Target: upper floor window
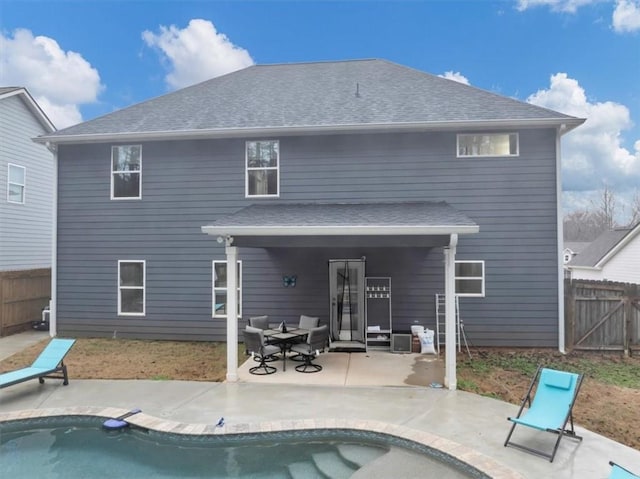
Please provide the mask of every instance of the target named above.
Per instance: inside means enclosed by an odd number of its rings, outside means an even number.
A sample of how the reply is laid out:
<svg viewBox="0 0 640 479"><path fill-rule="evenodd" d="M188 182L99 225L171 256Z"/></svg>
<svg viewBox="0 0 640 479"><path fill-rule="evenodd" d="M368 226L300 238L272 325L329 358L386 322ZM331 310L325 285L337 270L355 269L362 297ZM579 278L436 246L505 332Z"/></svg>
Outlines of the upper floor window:
<svg viewBox="0 0 640 479"><path fill-rule="evenodd" d="M11 203L21 204L25 204L26 171L25 167L9 163L8 166L8 172L7 201Z"/></svg>
<svg viewBox="0 0 640 479"><path fill-rule="evenodd" d="M119 280L118 293L118 315L145 316L145 293L146 271L146 260L118 260L118 276Z"/></svg>
<svg viewBox="0 0 640 479"><path fill-rule="evenodd" d="M213 317L227 317L227 261L216 261L213 261ZM237 313L238 317L242 317L242 269L241 261L237 261L237 295L238 309Z"/></svg>
<svg viewBox="0 0 640 479"><path fill-rule="evenodd" d="M455 287L456 295L463 297L485 297L485 284L484 261L455 261Z"/></svg>
<svg viewBox="0 0 640 479"><path fill-rule="evenodd" d="M121 146L113 146L111 152L112 175L111 176L111 199L141 199L141 145L123 145Z"/></svg>
<svg viewBox="0 0 640 479"><path fill-rule="evenodd" d="M508 156L519 156L519 139L517 133L493 133L491 134L461 134L457 135L457 157L485 157Z"/></svg>
<svg viewBox="0 0 640 479"><path fill-rule="evenodd" d="M246 141L246 197L275 196L279 195L279 140L267 140L265 141Z"/></svg>

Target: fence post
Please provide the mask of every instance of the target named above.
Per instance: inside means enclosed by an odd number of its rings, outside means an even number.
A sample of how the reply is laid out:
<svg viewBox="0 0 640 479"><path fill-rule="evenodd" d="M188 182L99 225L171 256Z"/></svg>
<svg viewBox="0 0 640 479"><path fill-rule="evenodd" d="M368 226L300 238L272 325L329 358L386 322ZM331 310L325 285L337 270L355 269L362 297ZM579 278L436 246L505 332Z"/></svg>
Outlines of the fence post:
<svg viewBox="0 0 640 479"><path fill-rule="evenodd" d="M5 315L4 312L5 308L4 301L4 283L5 281L4 274L0 272L0 337L3 336L5 319L4 320Z"/></svg>
<svg viewBox="0 0 640 479"><path fill-rule="evenodd" d="M565 348L570 352L572 352L575 341L575 305L576 287L574 281L570 279L565 280Z"/></svg>

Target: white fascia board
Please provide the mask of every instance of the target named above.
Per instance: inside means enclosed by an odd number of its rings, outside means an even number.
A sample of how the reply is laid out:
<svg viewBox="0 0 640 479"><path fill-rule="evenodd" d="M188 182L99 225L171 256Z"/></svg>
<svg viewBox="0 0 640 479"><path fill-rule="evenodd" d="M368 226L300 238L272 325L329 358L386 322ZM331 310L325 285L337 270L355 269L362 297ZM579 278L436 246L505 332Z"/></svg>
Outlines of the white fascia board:
<svg viewBox="0 0 640 479"><path fill-rule="evenodd" d="M562 135L583 123L584 119L574 118L567 119L549 118L548 119L506 120L486 120L391 123L299 126L247 128L231 128L188 130L180 130L141 132L128 132L99 134L43 135L33 140L38 143L73 144L81 143L98 142L153 141L157 140L202 139L252 137L288 135L302 135L342 133L377 132L450 130L457 131L480 129L560 127L564 124Z"/></svg>
<svg viewBox="0 0 640 479"><path fill-rule="evenodd" d="M214 236L331 236L385 236L408 235L434 235L457 234L471 234L479 232L479 226L454 226L436 225L414 226L376 226L372 225L362 226L344 225L320 226L217 226L201 226L202 233Z"/></svg>
<svg viewBox="0 0 640 479"><path fill-rule="evenodd" d="M633 230L632 230L619 242L604 256L597 262L594 269L600 270L607 262L621 250L635 237L640 233L640 224L639 222Z"/></svg>
<svg viewBox="0 0 640 479"><path fill-rule="evenodd" d="M48 134L55 132L56 128L30 94L25 88L19 88L0 95L0 99L2 99L17 95L22 95L27 107L48 132Z"/></svg>
<svg viewBox="0 0 640 479"><path fill-rule="evenodd" d="M567 268L570 270L577 270L596 271L600 271L603 269L600 267L578 266L575 266L567 265Z"/></svg>

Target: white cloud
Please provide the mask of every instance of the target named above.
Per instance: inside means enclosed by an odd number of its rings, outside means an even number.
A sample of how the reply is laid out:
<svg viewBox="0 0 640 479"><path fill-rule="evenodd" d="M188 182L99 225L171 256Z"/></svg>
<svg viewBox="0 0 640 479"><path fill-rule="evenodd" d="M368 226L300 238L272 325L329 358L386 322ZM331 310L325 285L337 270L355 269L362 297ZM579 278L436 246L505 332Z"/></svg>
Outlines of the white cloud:
<svg viewBox="0 0 640 479"><path fill-rule="evenodd" d="M180 29L173 25L169 27L161 26L158 34L147 31L142 32L142 38L148 46L159 50L163 59L169 62L169 72L166 77L166 82L170 87L175 89L184 87L252 65L254 61L246 50L233 44L224 33L219 33L211 22L203 19L192 19L186 28Z"/></svg>
<svg viewBox="0 0 640 479"><path fill-rule="evenodd" d="M615 31L619 33L632 32L640 29L640 1L628 0L618 0L613 15L613 27Z"/></svg>
<svg viewBox="0 0 640 479"><path fill-rule="evenodd" d="M518 10L523 11L530 8L541 6L549 6L552 10L569 13L575 13L577 9L585 5L598 2L603 0L518 0L517 7Z"/></svg>
<svg viewBox="0 0 640 479"><path fill-rule="evenodd" d="M564 190L576 192L592 192L602 188L605 181L614 192L622 193L636 187L640 182L640 139L634 142L634 152L630 151L622 146L621 133L632 126L629 111L626 106L610 101L593 103L588 100L584 90L575 79L569 78L566 73L557 73L551 77L551 83L549 89L538 91L526 100L533 104L587 119L584 124L563 137L562 165Z"/></svg>
<svg viewBox="0 0 640 479"><path fill-rule="evenodd" d="M18 29L13 32L13 37L0 34L0 84L8 86L25 86L58 129L83 121L78 105L97 101L97 97L104 87L100 82L98 71L78 53L71 51L64 51L55 40L44 36L34 36L30 30Z"/></svg>
<svg viewBox="0 0 640 479"><path fill-rule="evenodd" d="M455 81L461 83L468 85L470 85L470 83L468 79L459 72L448 71L441 75L437 75L440 77Z"/></svg>
<svg viewBox="0 0 640 479"><path fill-rule="evenodd" d="M615 0L615 8L612 15L612 21L613 29L618 33L625 33L640 30L640 0ZM591 4L604 2L606 0L518 0L516 8L521 11L540 6L547 6L553 11L575 14L580 7Z"/></svg>

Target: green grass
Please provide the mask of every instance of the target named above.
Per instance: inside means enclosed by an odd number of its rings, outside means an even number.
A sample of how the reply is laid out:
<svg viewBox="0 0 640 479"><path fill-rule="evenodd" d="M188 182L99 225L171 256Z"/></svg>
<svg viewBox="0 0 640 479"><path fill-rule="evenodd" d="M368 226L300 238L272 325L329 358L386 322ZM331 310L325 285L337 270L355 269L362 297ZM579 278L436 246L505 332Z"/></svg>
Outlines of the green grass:
<svg viewBox="0 0 640 479"><path fill-rule="evenodd" d="M640 389L640 362L636 359L623 358L619 354L579 353L564 355L554 351L535 351L524 350L520 351L480 351L473 354L473 359L466 358L460 361L459 366L460 371L467 371L472 374L485 377L498 370L515 371L532 378L538 365L571 372L581 373L590 378L606 384L635 389ZM462 381L460 388L473 392L479 390L476 385L467 381Z"/></svg>

